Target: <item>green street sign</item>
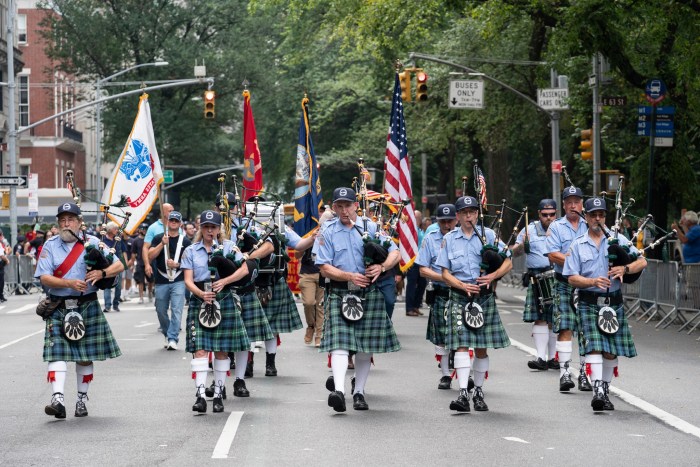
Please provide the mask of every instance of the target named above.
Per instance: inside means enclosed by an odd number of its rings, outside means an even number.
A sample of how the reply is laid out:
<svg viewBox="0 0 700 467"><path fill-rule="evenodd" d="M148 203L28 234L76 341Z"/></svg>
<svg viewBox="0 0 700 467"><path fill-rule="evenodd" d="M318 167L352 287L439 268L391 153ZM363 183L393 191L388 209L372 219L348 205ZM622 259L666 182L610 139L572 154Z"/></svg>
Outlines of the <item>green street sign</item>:
<svg viewBox="0 0 700 467"><path fill-rule="evenodd" d="M163 172L164 182L162 183L170 184L174 183L174 171L172 170L163 170Z"/></svg>

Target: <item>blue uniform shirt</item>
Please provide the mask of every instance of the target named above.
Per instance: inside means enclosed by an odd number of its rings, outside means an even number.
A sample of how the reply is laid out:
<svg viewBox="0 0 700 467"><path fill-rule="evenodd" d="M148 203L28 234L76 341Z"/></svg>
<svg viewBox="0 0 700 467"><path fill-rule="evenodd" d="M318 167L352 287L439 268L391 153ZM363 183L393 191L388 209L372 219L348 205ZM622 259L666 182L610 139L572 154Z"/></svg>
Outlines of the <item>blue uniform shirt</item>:
<svg viewBox="0 0 700 467"><path fill-rule="evenodd" d="M419 251L418 258L416 262L419 266L428 267L434 272L441 274L443 269L437 265L437 261L441 248L444 236L439 229L428 233L425 235L423 243ZM443 281L433 281L435 285L443 286L447 286Z"/></svg>
<svg viewBox="0 0 700 467"><path fill-rule="evenodd" d="M211 276L208 265L209 259L209 255L202 241L201 241L188 246L182 255L180 270L188 269L193 271L193 281L200 282L209 281ZM223 244L224 248L223 254L225 255L233 250L233 242L225 239ZM236 259L241 259L240 251L236 255ZM216 249L216 244L212 248Z"/></svg>
<svg viewBox="0 0 700 467"><path fill-rule="evenodd" d="M609 266L607 257L608 253L608 241L606 237L602 239L598 247L587 233L576 239L571 243L570 254L566 259L562 274L566 276L579 275L587 278L608 277ZM625 236L619 235L618 237L620 246L629 245L630 249L630 253L638 253L638 251ZM620 291L621 283L619 279L611 280L610 292ZM606 291L597 287L589 287L580 290L602 293Z"/></svg>
<svg viewBox="0 0 700 467"><path fill-rule="evenodd" d="M53 276L55 269L62 264L73 248L74 244L67 244L57 235L52 237L44 243L40 257L38 261L34 276L37 280L43 275L49 275ZM63 277L65 279L77 279L84 280L87 270L83 253L77 259L73 265ZM81 294L72 288L53 288L49 290L50 294L63 297L70 296L76 296ZM97 247L99 246L99 241L95 236L88 235L86 242ZM97 291L98 289L92 284L88 283L87 288L83 294L86 295ZM113 258L113 263L119 261L115 254ZM109 252L103 251L104 255Z"/></svg>
<svg viewBox="0 0 700 467"><path fill-rule="evenodd" d="M477 231L481 233L481 226L477 226L471 237L467 237L464 233L461 228L457 228L450 232L444 237L444 241L437 260L437 266L448 269L453 276L462 282L475 284L477 279L480 275L480 269L482 244ZM487 243L493 244L495 240L495 232L487 227L485 231ZM505 243L499 241L498 246L501 251L506 249Z"/></svg>
<svg viewBox="0 0 700 467"><path fill-rule="evenodd" d="M578 224L578 228L576 231L565 216L551 223L547 232L546 247L544 253L546 254L554 252L558 252L564 254L568 252L572 241L576 238L587 232L587 226L581 218ZM560 265L554 264L554 271L561 274L563 269Z"/></svg>
<svg viewBox="0 0 700 467"><path fill-rule="evenodd" d="M527 226L527 230L529 238L530 251L527 255L526 262L528 268L550 268L550 263L546 255L547 249L546 245L547 233L541 225L540 221L536 221L531 223ZM516 244L523 244L525 236L524 238L525 229L522 229L516 239Z"/></svg>
<svg viewBox="0 0 700 467"><path fill-rule="evenodd" d="M284 228L284 233L287 243L291 248L295 249L298 244L302 239L296 232L285 225Z"/></svg>
<svg viewBox="0 0 700 467"><path fill-rule="evenodd" d="M329 264L345 272L365 274L364 257L364 244L362 238L364 230L363 218L357 217L355 226L346 226L337 218L326 222L323 227L323 232L317 237L318 249L317 247L316 265ZM367 221L367 232L373 239L377 230L377 225L373 222ZM392 241L388 252L396 250L396 246ZM382 235L382 239L388 238Z"/></svg>

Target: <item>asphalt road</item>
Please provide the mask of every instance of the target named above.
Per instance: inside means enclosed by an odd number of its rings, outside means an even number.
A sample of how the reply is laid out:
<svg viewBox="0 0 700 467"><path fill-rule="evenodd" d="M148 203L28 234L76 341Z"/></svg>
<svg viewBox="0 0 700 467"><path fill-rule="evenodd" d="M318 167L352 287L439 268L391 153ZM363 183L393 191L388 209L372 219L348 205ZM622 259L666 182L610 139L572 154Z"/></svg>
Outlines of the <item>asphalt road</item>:
<svg viewBox="0 0 700 467"><path fill-rule="evenodd" d="M639 358L620 360L620 377L613 381L615 412L592 413L589 393L558 393L558 371L534 372L526 367L532 343L529 324L521 323L524 291L503 286L498 287L500 312L513 344L508 348L490 352L491 366L484 390L490 412L458 414L449 410L449 401L457 397L456 380L451 391L436 390L440 376L430 343L425 340L426 317L405 317L403 303L399 302L393 320L403 349L398 353L376 356L366 389L369 412L353 412L349 395L347 413L338 414L328 407L324 383L329 373L326 356L303 344L303 330L283 336L277 359L278 377L264 377L264 348L256 356L255 377L246 381L252 397L245 399L228 396L224 413L197 415L191 411L195 393L187 353L163 350L153 305L124 302L121 313L109 313L108 319L124 355L117 359L95 363L95 378L89 389L88 418L79 419L72 416L75 399L74 365L70 364L66 387L68 418L59 421L42 413L52 394L42 359L43 323L33 312L39 296L13 296L0 307L0 386L4 408L0 413L0 465L193 465L228 464L289 466L306 465L421 465L477 463L481 465L699 465L700 439L700 342L673 327L663 330L632 320Z"/></svg>

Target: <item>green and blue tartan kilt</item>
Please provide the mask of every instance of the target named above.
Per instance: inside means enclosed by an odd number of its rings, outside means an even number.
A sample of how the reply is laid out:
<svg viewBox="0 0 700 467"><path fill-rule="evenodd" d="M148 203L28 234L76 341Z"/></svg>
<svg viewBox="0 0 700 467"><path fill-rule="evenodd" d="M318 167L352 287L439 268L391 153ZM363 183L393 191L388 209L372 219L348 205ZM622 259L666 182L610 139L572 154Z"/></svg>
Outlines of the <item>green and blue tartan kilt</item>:
<svg viewBox="0 0 700 467"><path fill-rule="evenodd" d="M247 334L251 342L260 341L264 341L272 339L274 335L256 292L254 291L240 295L242 309L241 313Z"/></svg>
<svg viewBox="0 0 700 467"><path fill-rule="evenodd" d="M400 350L400 344L394 330L392 323L387 314L383 295L376 287L372 287L365 295L363 301L364 315L359 321L349 322L342 316L341 305L343 296L348 293L360 294L357 292L349 292L345 290L326 288L324 307L324 318L322 339L319 352L329 352L333 350L347 350L353 352L376 353L394 352Z"/></svg>
<svg viewBox="0 0 700 467"><path fill-rule="evenodd" d="M430 308L426 333L426 340L428 340L435 345L444 346L446 341L447 323L445 319L445 310L448 300L441 296L436 295L434 303Z"/></svg>
<svg viewBox="0 0 700 467"><path fill-rule="evenodd" d="M570 330L575 332L579 330L579 321L573 301L573 296L574 288L569 285L558 280L555 280L553 301L554 305L553 314L553 324L552 328L553 332L558 333L563 330Z"/></svg>
<svg viewBox="0 0 700 467"><path fill-rule="evenodd" d="M289 333L302 328L303 326L301 319L291 291L284 277L280 277L272 288L272 296L266 307L263 307L266 316L273 333L275 334L284 333Z"/></svg>
<svg viewBox="0 0 700 467"><path fill-rule="evenodd" d="M445 345L447 349L454 350L463 347L470 348L504 348L510 346L510 340L502 323L499 315L493 294L483 297L479 297L476 301L482 308L484 315L484 325L476 330L471 329L464 324L462 318L462 311L470 299L460 294L450 291L450 298L447 306L448 324Z"/></svg>
<svg viewBox="0 0 700 467"><path fill-rule="evenodd" d="M554 323L554 299L552 303L544 306L544 312L540 314L540 308L538 304L537 295L534 284L529 283L526 298L525 307L523 315L523 322L533 322L539 320L543 320L550 324ZM554 288L554 283L552 283L552 291Z"/></svg>
<svg viewBox="0 0 700 467"><path fill-rule="evenodd" d="M250 342L241 314L241 307L238 298L231 291L227 291L217 294L217 301L219 302L222 319L217 328L209 329L200 324L198 316L202 301L192 293L190 300L187 318L186 341L186 351L192 353L198 350L203 350L217 352L236 352L250 349Z"/></svg>
<svg viewBox="0 0 700 467"><path fill-rule="evenodd" d="M620 327L618 331L612 335L608 335L601 332L597 326L598 312L598 307L586 302L578 301L578 311L580 318L583 337L582 344L586 354L593 352L606 352L618 356L633 357L637 356L637 353L625 314L623 305L614 306Z"/></svg>
<svg viewBox="0 0 700 467"><path fill-rule="evenodd" d="M77 342L70 341L62 335L63 318L67 312L63 307L57 308L45 323L45 328L43 360L47 362L56 361L84 362L91 361L102 361L120 356L121 351L113 335L110 327L102 311L99 301L96 300L80 304L79 309L86 329L85 336Z"/></svg>

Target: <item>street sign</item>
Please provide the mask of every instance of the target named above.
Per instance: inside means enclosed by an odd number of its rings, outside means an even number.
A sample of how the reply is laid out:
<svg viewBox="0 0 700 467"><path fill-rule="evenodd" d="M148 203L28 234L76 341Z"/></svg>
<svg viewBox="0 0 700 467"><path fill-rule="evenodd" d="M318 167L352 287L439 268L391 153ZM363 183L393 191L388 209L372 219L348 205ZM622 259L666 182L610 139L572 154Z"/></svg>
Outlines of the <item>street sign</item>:
<svg viewBox="0 0 700 467"><path fill-rule="evenodd" d="M560 160L556 160L551 162L551 169L552 173L562 173L562 161Z"/></svg>
<svg viewBox="0 0 700 467"><path fill-rule="evenodd" d="M673 145L673 138L672 138L658 137L660 138L655 138L654 146L659 147L672 147Z"/></svg>
<svg viewBox="0 0 700 467"><path fill-rule="evenodd" d="M655 123L654 136L658 139L672 139L674 134L674 121L675 107L670 106L664 107L657 107L655 114ZM651 117L653 113L653 106L638 106L637 136L651 136ZM656 146L660 146L657 141ZM663 144L665 147L669 144Z"/></svg>
<svg viewBox="0 0 700 467"><path fill-rule="evenodd" d="M569 108L568 103L568 88L549 88L545 89L538 89L538 105L547 110L565 110Z"/></svg>
<svg viewBox="0 0 700 467"><path fill-rule="evenodd" d="M650 103L655 104L662 101L666 96L667 90L665 84L662 80L658 79L652 79L647 82L645 89L645 97Z"/></svg>
<svg viewBox="0 0 700 467"><path fill-rule="evenodd" d="M163 183L170 184L174 183L174 172L173 170L165 169L167 170L163 170L163 175L164 179Z"/></svg>
<svg viewBox="0 0 700 467"><path fill-rule="evenodd" d="M21 187L27 185L27 176L0 176L0 186L14 186Z"/></svg>
<svg viewBox="0 0 700 467"><path fill-rule="evenodd" d="M448 104L449 108L461 108L482 109L484 105L483 93L484 87L483 81L477 80L450 80L450 87Z"/></svg>
<svg viewBox="0 0 700 467"><path fill-rule="evenodd" d="M28 178L28 215L31 217L37 216L39 211L38 182L38 173L29 173Z"/></svg>
<svg viewBox="0 0 700 467"><path fill-rule="evenodd" d="M627 106L627 98L623 96L601 96L601 104L604 106Z"/></svg>

